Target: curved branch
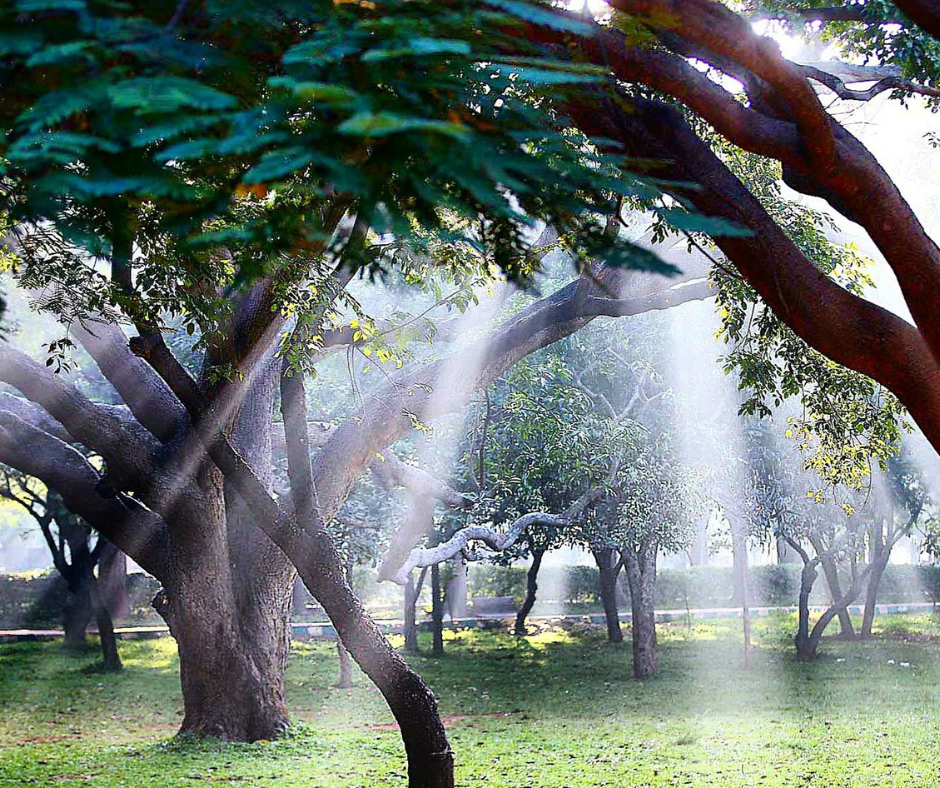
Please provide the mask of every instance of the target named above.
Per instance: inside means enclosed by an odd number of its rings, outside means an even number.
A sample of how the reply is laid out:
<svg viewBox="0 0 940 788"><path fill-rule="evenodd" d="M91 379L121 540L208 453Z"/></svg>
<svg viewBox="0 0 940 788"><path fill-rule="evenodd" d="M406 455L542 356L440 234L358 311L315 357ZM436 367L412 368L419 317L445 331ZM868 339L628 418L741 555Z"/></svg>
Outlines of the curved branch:
<svg viewBox="0 0 940 788"><path fill-rule="evenodd" d="M584 131L620 142L628 154L664 162L659 174L678 183L696 184L695 188L672 187L673 192L705 214L726 219L753 230L751 237L716 236L715 243L781 319L810 345L835 361L879 381L894 392L911 413L935 447L940 447L940 368L919 331L891 313L839 287L807 259L766 212L758 201L690 128L676 109L657 103L632 98L629 113L613 102L578 109L576 120Z"/></svg>
<svg viewBox="0 0 940 788"><path fill-rule="evenodd" d="M361 472L371 464L377 453L414 428L416 417L425 423L462 407L474 391L489 384L520 359L573 333L599 316L629 316L672 307L690 301L708 298L712 292L703 280L688 286L679 285L634 298L609 298L609 291L617 291L627 272L603 269L597 282L581 277L549 296L533 304L506 322L489 336L458 350L450 356L403 375L382 387L366 400L361 412L338 427L330 436L315 461L314 472L324 519L328 520L336 513Z"/></svg>
<svg viewBox="0 0 940 788"><path fill-rule="evenodd" d="M447 507L458 509L469 509L475 504L472 500L426 471L406 463L389 453L385 453L377 457L368 467L385 487L400 486L408 490L412 495L430 497L438 500Z"/></svg>
<svg viewBox="0 0 940 788"><path fill-rule="evenodd" d="M940 97L940 89L922 85L904 77L900 68L892 66L858 66L837 61L822 61L822 62L802 64L801 68L808 77L824 85L843 100L868 101L888 90L899 90L931 97ZM848 88L849 83L874 82L872 86L864 90Z"/></svg>
<svg viewBox="0 0 940 788"><path fill-rule="evenodd" d="M612 464L605 484L595 486L586 491L563 513L530 512L516 519L506 531L500 532L485 526L469 526L460 530L445 542L430 548L414 548L391 579L398 585L406 585L411 572L415 567L424 568L443 562L466 550L471 542L479 541L495 552L500 552L509 548L532 526L539 525L563 527L578 519L587 507L604 495L619 469L619 461L615 460ZM385 565L385 577L391 576L395 568Z"/></svg>

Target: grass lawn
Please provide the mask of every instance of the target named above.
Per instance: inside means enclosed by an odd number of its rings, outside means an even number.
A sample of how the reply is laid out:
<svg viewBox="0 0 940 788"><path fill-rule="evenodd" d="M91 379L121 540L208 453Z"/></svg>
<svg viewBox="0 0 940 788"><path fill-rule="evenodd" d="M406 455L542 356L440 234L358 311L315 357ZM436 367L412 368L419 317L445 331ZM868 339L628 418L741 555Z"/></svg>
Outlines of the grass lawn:
<svg viewBox="0 0 940 788"><path fill-rule="evenodd" d="M458 785L479 788L579 788L607 786L937 786L940 779L940 621L926 617L882 618L882 638L866 644L825 641L819 662L806 666L793 661L789 638L795 623L790 616L755 620L757 651L751 671L741 671L737 621L715 621L661 626L661 676L641 683L630 678L630 646L610 647L593 631L579 634L551 631L524 639L474 631L460 633L447 643L449 653L442 659L418 658L413 662L438 694L456 755ZM0 785L160 787L197 785L365 787L405 785L403 751L381 697L361 676L354 690L332 689L336 661L330 644L297 645L289 671L289 701L298 724L292 735L278 742L237 745L172 740L181 712L174 643L168 639L121 644L127 670L117 677L94 672L95 652L75 656L55 643L0 645Z"/></svg>

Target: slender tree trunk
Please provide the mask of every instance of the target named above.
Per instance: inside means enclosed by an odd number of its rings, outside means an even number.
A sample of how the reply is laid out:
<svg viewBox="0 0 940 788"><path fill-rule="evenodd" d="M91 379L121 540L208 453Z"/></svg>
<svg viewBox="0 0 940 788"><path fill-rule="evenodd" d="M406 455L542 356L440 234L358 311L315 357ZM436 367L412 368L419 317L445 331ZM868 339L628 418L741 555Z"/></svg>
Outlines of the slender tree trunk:
<svg viewBox="0 0 940 788"><path fill-rule="evenodd" d="M518 636L523 636L527 634L526 620L536 602L538 586L537 580L545 550L535 549L532 553L532 563L527 572L527 578L526 595L517 613L513 633Z"/></svg>
<svg viewBox="0 0 940 788"><path fill-rule="evenodd" d="M100 552L98 567L98 584L103 601L112 620L126 618L130 612L127 582L127 556L114 545L106 541Z"/></svg>
<svg viewBox="0 0 940 788"><path fill-rule="evenodd" d="M860 635L864 639L870 639L872 635L873 624L876 611L877 598L881 581L889 561L890 553L885 549L882 555L878 556L871 566L868 583Z"/></svg>
<svg viewBox="0 0 940 788"><path fill-rule="evenodd" d="M751 625L749 605L750 595L746 527L734 516L729 521L731 529L735 584L737 595L737 601L740 606L742 615L743 653L743 662L745 669L750 668L751 656Z"/></svg>
<svg viewBox="0 0 940 788"><path fill-rule="evenodd" d="M265 523L285 553L293 557L305 584L325 610L354 659L383 694L399 726L408 761L409 788L454 788L454 760L434 695L421 678L390 645L349 587L343 574L341 559L316 507L306 428L306 414L302 375L282 378L281 391L286 435L288 439L288 468L296 516L304 528L298 529L282 521Z"/></svg>
<svg viewBox="0 0 940 788"><path fill-rule="evenodd" d="M798 606L798 629L794 641L797 653L797 659L801 661L811 661L815 655L815 648L810 640L809 631L809 599L818 574L816 569L817 559L805 560L801 574L801 582Z"/></svg>
<svg viewBox="0 0 940 788"><path fill-rule="evenodd" d="M338 638L336 643L339 668L339 674L337 682L335 686L339 689L347 689L354 687L352 668L352 662L348 651L342 642L342 640Z"/></svg>
<svg viewBox="0 0 940 788"><path fill-rule="evenodd" d="M427 572L427 567L422 567L416 582L409 576L404 595L404 632L405 640L404 649L406 653L413 654L419 653L419 646L416 607Z"/></svg>
<svg viewBox="0 0 940 788"><path fill-rule="evenodd" d="M443 635L443 603L441 591L440 564L435 564L431 567L432 593L432 654L439 656L444 654Z"/></svg>
<svg viewBox="0 0 940 788"><path fill-rule="evenodd" d="M624 640L620 623L617 596L617 577L619 570L617 555L616 551L610 548L599 548L592 551L599 573L599 585L600 595L605 615L609 643L620 643Z"/></svg>
<svg viewBox="0 0 940 788"><path fill-rule="evenodd" d="M843 594L836 564L830 553L819 540L811 537L810 540L819 557L830 592L831 604L834 604L843 597ZM854 640L856 636L855 630L848 610L843 608L838 614L840 624L841 636L847 640Z"/></svg>
<svg viewBox="0 0 940 788"><path fill-rule="evenodd" d="M624 551L625 565L630 590L632 618L633 666L634 677L639 679L649 677L658 672L658 660L654 602L655 598L656 556L657 549L655 545L644 545L638 552L629 547Z"/></svg>
<svg viewBox="0 0 940 788"><path fill-rule="evenodd" d="M447 584L445 590L445 598L447 609L452 619L462 619L468 617L468 587L467 562L462 553L458 553L452 561L453 577Z"/></svg>
<svg viewBox="0 0 940 788"><path fill-rule="evenodd" d="M879 522L871 528L871 553L870 557L871 569L866 594L860 635L864 639L871 639L878 593L881 581L890 557L890 549L886 544L881 522Z"/></svg>
<svg viewBox="0 0 940 788"><path fill-rule="evenodd" d="M104 670L110 672L120 671L123 667L118 648L112 618L101 592L98 582L93 576L90 581L90 592L93 606L95 610L96 625L98 630Z"/></svg>

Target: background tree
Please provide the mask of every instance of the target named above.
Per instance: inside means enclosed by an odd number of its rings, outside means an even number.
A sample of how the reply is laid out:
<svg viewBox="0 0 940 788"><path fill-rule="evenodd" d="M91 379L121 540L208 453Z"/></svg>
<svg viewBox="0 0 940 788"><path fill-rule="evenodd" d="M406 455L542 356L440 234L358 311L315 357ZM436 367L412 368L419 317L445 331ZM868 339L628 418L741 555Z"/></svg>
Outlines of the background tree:
<svg viewBox="0 0 940 788"><path fill-rule="evenodd" d="M45 488L36 480L4 465L0 470L0 495L20 505L35 520L49 549L55 569L66 583L67 597L62 613L66 644L74 649L85 645L87 627L93 619L97 626L103 661L102 666L105 671L118 671L122 668L111 616L95 570L101 566L102 557L116 549L103 537L94 538L93 532L82 519L67 509L57 492Z"/></svg>

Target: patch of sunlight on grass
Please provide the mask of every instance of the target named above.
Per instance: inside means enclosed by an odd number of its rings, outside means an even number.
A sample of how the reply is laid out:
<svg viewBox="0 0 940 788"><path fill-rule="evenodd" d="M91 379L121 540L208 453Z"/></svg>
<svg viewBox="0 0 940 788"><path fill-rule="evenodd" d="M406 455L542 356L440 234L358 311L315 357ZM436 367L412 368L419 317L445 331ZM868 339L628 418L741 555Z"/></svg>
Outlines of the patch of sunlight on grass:
<svg viewBox="0 0 940 788"><path fill-rule="evenodd" d="M178 651L176 641L170 637L162 637L157 639L137 641L126 641L121 643L120 650L125 667L137 667L161 670L178 669Z"/></svg>
<svg viewBox="0 0 940 788"><path fill-rule="evenodd" d="M436 693L456 756L457 782L462 788L609 788L616 786L682 788L933 788L940 783L940 648L928 636L940 631L940 619L928 616L879 616L875 626L885 636L863 644L824 639L818 661L802 665L793 659L793 615L754 618L755 639L760 639L751 670L741 670L741 620L734 618L662 625L661 675L641 682L632 680L630 644L606 644L602 628L554 629L526 637L469 629L448 637L444 658L430 656L430 634L420 633L422 654L408 658ZM354 689L336 689L337 664L335 643L294 643L287 675L287 699L297 724L287 737L268 744L240 745L170 739L180 720L181 700L172 640L122 643L128 669L117 676L82 672L100 658L93 650L74 655L54 643L0 645L0 785L92 785L96 788L178 788L199 783L287 788L405 788L403 747L380 693L357 671Z"/></svg>

